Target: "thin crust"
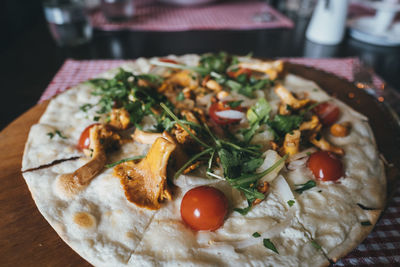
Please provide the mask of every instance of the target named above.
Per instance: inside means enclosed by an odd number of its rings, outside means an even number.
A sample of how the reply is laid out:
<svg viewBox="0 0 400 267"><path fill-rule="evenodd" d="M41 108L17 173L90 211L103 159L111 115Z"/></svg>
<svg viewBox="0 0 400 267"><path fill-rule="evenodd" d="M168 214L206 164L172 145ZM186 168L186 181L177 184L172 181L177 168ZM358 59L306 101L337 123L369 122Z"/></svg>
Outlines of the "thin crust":
<svg viewBox="0 0 400 267"><path fill-rule="evenodd" d="M263 266L328 266L329 260L336 261L354 249L368 234L376 223L385 204L386 194L386 181L384 171L371 130L366 118L338 100L333 100L313 82L288 74L283 84L293 92L300 94L307 94L315 101L335 101L343 113L341 121L350 120L353 124L352 135L344 138L329 138L331 143L345 148L344 164L347 174L337 183L322 183L300 195L296 195L295 206L289 207L278 194L271 193L245 217L232 211L222 228L210 233L196 233L185 226L180 219L179 209L180 201L186 191L195 186L205 184L216 187L225 193L233 206L244 206L246 202L235 189L222 182L186 175L174 181L177 188L173 200L163 205L159 211L144 211L127 201L117 178L112 176L111 170L107 170L94 179L83 192L71 200L63 199L53 185L60 174L69 173L87 161L75 145L83 129L93 122L95 110L83 114L79 107L87 103L95 104L99 100L91 94L91 85L81 84L54 98L38 123L32 127L24 152L22 167L24 177L39 210L63 240L80 255L93 264L99 266L114 265L173 266L181 264L195 266L223 265L228 266L240 265ZM254 232L267 233L271 229L279 229L266 236L277 246L279 254L268 250L260 242L241 249L236 248L237 240L251 240ZM314 178L309 170L303 168L293 171L285 169L281 172L292 191L297 185ZM143 153L149 147L136 143L121 147L120 151L110 156L110 162ZM140 59L123 67L137 73L147 73L150 69L149 60ZM195 66L200 58L194 54L170 58ZM263 93L276 111L279 101L272 91ZM265 143L272 138L266 131L253 138ZM64 158L67 161L33 171L28 171ZM100 77L112 78L117 70L111 70ZM55 133L56 129L68 138L55 135L49 141L49 133ZM369 221L370 226L361 225L362 221ZM81 160L68 160L80 156ZM322 248L316 248L314 242Z"/></svg>

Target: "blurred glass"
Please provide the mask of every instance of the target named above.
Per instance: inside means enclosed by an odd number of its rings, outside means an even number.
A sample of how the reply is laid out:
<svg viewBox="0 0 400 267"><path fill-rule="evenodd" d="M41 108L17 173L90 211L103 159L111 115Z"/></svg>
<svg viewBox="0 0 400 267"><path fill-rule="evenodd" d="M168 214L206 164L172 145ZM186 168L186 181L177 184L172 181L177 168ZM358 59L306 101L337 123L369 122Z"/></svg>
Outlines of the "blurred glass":
<svg viewBox="0 0 400 267"><path fill-rule="evenodd" d="M318 0L286 0L285 3L285 8L287 12L291 12L295 13L299 16L304 17L309 17L312 13L316 5L317 1Z"/></svg>
<svg viewBox="0 0 400 267"><path fill-rule="evenodd" d="M89 42L92 36L92 28L87 14L85 8L84 0L44 0L43 4L45 16L47 20L50 31L57 44L60 46L75 46Z"/></svg>
<svg viewBox="0 0 400 267"><path fill-rule="evenodd" d="M134 17L135 11L135 9L134 0L102 0L101 5L101 9L104 15L108 20L113 21L121 21L128 20Z"/></svg>

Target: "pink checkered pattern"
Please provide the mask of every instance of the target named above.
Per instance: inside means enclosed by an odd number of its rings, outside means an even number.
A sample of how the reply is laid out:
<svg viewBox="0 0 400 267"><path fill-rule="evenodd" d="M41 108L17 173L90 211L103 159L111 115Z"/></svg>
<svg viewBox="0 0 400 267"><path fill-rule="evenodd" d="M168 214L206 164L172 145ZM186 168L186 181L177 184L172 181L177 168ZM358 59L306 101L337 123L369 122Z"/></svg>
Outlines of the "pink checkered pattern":
<svg viewBox="0 0 400 267"><path fill-rule="evenodd" d="M278 28L289 28L293 27L293 22L289 19L265 3L258 1L223 1L212 4L206 5L186 7L161 4L153 0L148 1L141 1L137 4L135 16L132 20L124 22L111 22L106 19L101 11L94 12L91 16L92 25L96 28L104 30L130 30L153 31L174 31L197 30L220 30L224 29L235 30ZM267 13L271 20L265 21L258 21L254 18L263 13Z"/></svg>
<svg viewBox="0 0 400 267"><path fill-rule="evenodd" d="M371 234L353 251L348 255L335 264L335 266L400 266L400 186L394 196L390 201L387 208ZM49 99L55 95L81 82L94 77L99 74L111 68L117 67L123 63L128 62L123 60L84 60L80 61L69 59L63 65L43 94L39 102ZM333 59L290 58L285 60L295 63L302 64L324 70L351 81L353 80L352 74L353 72L352 66L357 59L353 58ZM378 86L384 83L377 75L374 80L376 86Z"/></svg>
<svg viewBox="0 0 400 267"><path fill-rule="evenodd" d="M64 62L61 68L50 83L40 98L39 102L47 100L71 87L79 83L95 77L95 76L112 68L115 68L129 61L123 60L82 60L80 61L69 59Z"/></svg>

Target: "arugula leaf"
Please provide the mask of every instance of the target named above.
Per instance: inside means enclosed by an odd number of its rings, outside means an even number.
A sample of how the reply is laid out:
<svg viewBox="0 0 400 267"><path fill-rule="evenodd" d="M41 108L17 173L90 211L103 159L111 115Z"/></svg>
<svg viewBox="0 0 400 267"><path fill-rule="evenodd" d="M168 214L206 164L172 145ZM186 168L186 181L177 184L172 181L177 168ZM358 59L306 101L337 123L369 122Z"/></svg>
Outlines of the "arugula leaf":
<svg viewBox="0 0 400 267"><path fill-rule="evenodd" d="M261 98L247 111L246 116L250 124L249 128L241 131L243 135L245 142L250 142L254 135L255 135L261 124L263 124L268 121L269 115L272 109L270 105L264 98Z"/></svg>
<svg viewBox="0 0 400 267"><path fill-rule="evenodd" d="M151 83L159 84L163 81L163 77L159 76L160 75L150 74L141 74L136 76L138 80L139 79L142 79L147 81Z"/></svg>
<svg viewBox="0 0 400 267"><path fill-rule="evenodd" d="M217 151L221 162L222 168L223 166L224 175L228 177L232 178L240 174L241 164L240 152L233 150L225 148L221 148Z"/></svg>
<svg viewBox="0 0 400 267"><path fill-rule="evenodd" d="M246 115L249 122L251 124L266 122L269 117L269 114L272 109L272 108L265 98L261 98L248 110Z"/></svg>
<svg viewBox="0 0 400 267"><path fill-rule="evenodd" d="M263 239L263 243L264 247L268 248L269 249L278 254L279 254L278 250L276 248L272 242L271 243L270 239Z"/></svg>
<svg viewBox="0 0 400 267"><path fill-rule="evenodd" d="M211 153L213 150L213 148L209 148L195 155L191 158L175 173L174 178L175 179L191 164L196 160L204 155Z"/></svg>
<svg viewBox="0 0 400 267"><path fill-rule="evenodd" d="M209 73L213 71L219 73L225 73L226 70L230 65L231 58L230 57L227 53L223 52L218 52L220 53L214 54L210 53L202 55L200 59L199 66L207 70L208 70Z"/></svg>
<svg viewBox="0 0 400 267"><path fill-rule="evenodd" d="M300 194L301 194L305 191L316 186L316 182L313 180L309 180L309 181L303 184L299 184L295 186L301 186L301 187L294 190L296 192Z"/></svg>
<svg viewBox="0 0 400 267"><path fill-rule="evenodd" d="M137 160L142 159L146 156L144 155L138 155L140 156L135 156L123 159L116 162L105 165L106 168L111 168L122 163L129 161Z"/></svg>
<svg viewBox="0 0 400 267"><path fill-rule="evenodd" d="M227 102L227 105L232 108L235 108L240 106L243 101L244 100L239 100L237 101L233 101Z"/></svg>
<svg viewBox="0 0 400 267"><path fill-rule="evenodd" d="M242 172L246 173L250 173L254 172L261 166L264 161L264 159L260 158L253 158L248 161L243 163L242 168Z"/></svg>
<svg viewBox="0 0 400 267"><path fill-rule="evenodd" d="M288 154L287 154L284 156L276 162L270 167L264 171L260 173L244 174L237 178L232 181L233 184L239 186L246 184L250 184L255 182L274 170L275 169L283 163L288 158Z"/></svg>
<svg viewBox="0 0 400 267"><path fill-rule="evenodd" d="M170 105L165 96L157 93L156 88L163 79L162 77L152 74L147 74L135 75L120 68L117 74L111 79L93 79L88 82L95 88L92 94L100 97L100 99L96 105L98 108L97 113L100 114L109 113L114 108L125 108L130 114L131 123L138 127L138 125L142 120L145 115L152 115L156 117L152 110L152 107L157 106L160 102L164 102ZM86 104L80 107L84 111L91 107L91 104ZM151 84L142 83L138 82L141 80L146 80Z"/></svg>
<svg viewBox="0 0 400 267"><path fill-rule="evenodd" d="M242 86L243 85L233 80L227 80L225 83L225 85L229 87L232 91L239 92L241 90Z"/></svg>
<svg viewBox="0 0 400 267"><path fill-rule="evenodd" d="M289 133L293 130L298 128L303 121L303 117L299 115L282 115L276 114L273 120L269 120L267 124L273 129L277 136L275 137L278 139Z"/></svg>

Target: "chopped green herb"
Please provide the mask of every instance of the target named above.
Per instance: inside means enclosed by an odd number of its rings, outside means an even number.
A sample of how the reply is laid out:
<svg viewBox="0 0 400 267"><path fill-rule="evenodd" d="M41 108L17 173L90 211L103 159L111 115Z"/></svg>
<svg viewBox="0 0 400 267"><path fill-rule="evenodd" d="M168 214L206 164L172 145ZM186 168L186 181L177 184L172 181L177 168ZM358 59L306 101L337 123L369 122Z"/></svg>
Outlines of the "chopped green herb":
<svg viewBox="0 0 400 267"><path fill-rule="evenodd" d="M156 89L163 79L163 78L157 75L150 74L137 75L119 68L119 72L111 79L93 79L89 81L95 88L92 94L100 97L99 102L94 106L98 106L97 113L102 114L109 113L114 108L123 108L129 112L130 116L130 120L132 124L138 127L144 116L149 115L157 117L158 116L153 113L152 108L157 107L160 102L164 102L171 106L164 95L158 93ZM93 106L92 104L86 104L80 107L83 110L87 110ZM144 80L150 82L144 85L137 81Z"/></svg>
<svg viewBox="0 0 400 267"><path fill-rule="evenodd" d="M227 102L228 106L232 108L235 108L240 106L243 101L244 100L239 100L237 101L233 101Z"/></svg>
<svg viewBox="0 0 400 267"><path fill-rule="evenodd" d="M268 120L271 109L272 109L270 105L264 98L260 98L247 112L246 116L250 124L249 128L242 131L243 137L246 142L250 142L253 137L261 125L267 122Z"/></svg>
<svg viewBox="0 0 400 267"><path fill-rule="evenodd" d="M244 215L248 213L252 207L252 203L257 199L264 199L265 195L257 190L255 185L258 180L272 171L285 161L288 155L286 155L268 169L260 173L256 173L256 171L263 161L261 150L261 146L256 146L241 142L232 136L232 140L224 140L214 135L206 124L202 125L196 125L199 131L208 136L207 143L201 139L202 135L195 135L185 126L185 122L177 117L164 103L159 104L164 110L168 116L172 118L173 122L179 124L198 144L205 149L201 152L193 155L175 175L176 179L184 169L195 161L201 158L203 162L208 162L207 176L213 178L226 180L230 185L243 193L246 198L248 203L248 207L242 209L238 208L234 210ZM219 163L223 171L223 177L213 173L211 169L214 159L219 157Z"/></svg>
<svg viewBox="0 0 400 267"><path fill-rule="evenodd" d="M295 201L294 200L290 200L286 202L288 203L287 204L291 207L294 205Z"/></svg>
<svg viewBox="0 0 400 267"><path fill-rule="evenodd" d="M303 116L297 115L282 115L276 114L273 120L268 121L268 125L273 129L276 134L276 138L279 139L285 136L286 134L291 132L299 127L303 120Z"/></svg>
<svg viewBox="0 0 400 267"><path fill-rule="evenodd" d="M200 67L206 69L210 74L210 72L225 73L226 69L230 66L231 58L227 53L223 52L220 52L215 54L211 53L204 54L200 59L199 65Z"/></svg>
<svg viewBox="0 0 400 267"><path fill-rule="evenodd" d="M190 159L175 173L174 178L175 179L191 164L196 160L200 158L202 156L211 153L213 150L213 148L209 148L195 155Z"/></svg>
<svg viewBox="0 0 400 267"><path fill-rule="evenodd" d="M51 132L47 133L47 134L51 140L54 136L58 136L63 139L67 139L67 137L62 134L61 131L57 130L53 131L55 132Z"/></svg>
<svg viewBox="0 0 400 267"><path fill-rule="evenodd" d="M244 208L234 208L233 210L239 213L244 216L245 215L250 211L252 207L251 202L248 202L248 207Z"/></svg>
<svg viewBox="0 0 400 267"><path fill-rule="evenodd" d="M263 243L264 247L265 247L273 251L278 254L279 254L278 250L276 248L272 242L271 243L270 239L263 239Z"/></svg>
<svg viewBox="0 0 400 267"><path fill-rule="evenodd" d="M183 101L185 98L184 94L181 90L181 93L180 91L176 98L177 101Z"/></svg>
<svg viewBox="0 0 400 267"><path fill-rule="evenodd" d="M314 240L311 241L312 246L318 250L322 250L322 247Z"/></svg>
<svg viewBox="0 0 400 267"><path fill-rule="evenodd" d="M316 182L313 180L309 180L309 181L303 184L298 184L295 186L299 186L301 187L294 190L294 191L300 194L301 194L305 191L316 186Z"/></svg>
<svg viewBox="0 0 400 267"><path fill-rule="evenodd" d="M110 164L105 165L106 168L111 168L122 163L129 161L137 160L142 159L146 156L144 155L140 155L138 156L137 156L126 158Z"/></svg>
<svg viewBox="0 0 400 267"><path fill-rule="evenodd" d="M262 235L257 232L255 232L251 235L256 238L257 238L261 236Z"/></svg>
<svg viewBox="0 0 400 267"><path fill-rule="evenodd" d="M84 112L86 112L93 107L93 105L88 103L86 104L85 104L79 107L81 108L78 108Z"/></svg>
<svg viewBox="0 0 400 267"><path fill-rule="evenodd" d="M369 221L362 221L361 224L363 226L370 226L373 224Z"/></svg>

